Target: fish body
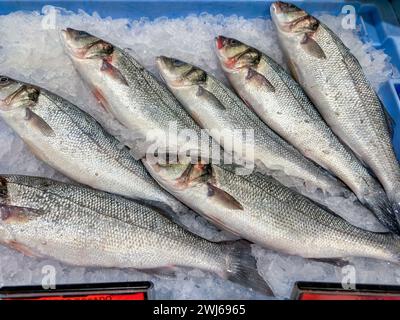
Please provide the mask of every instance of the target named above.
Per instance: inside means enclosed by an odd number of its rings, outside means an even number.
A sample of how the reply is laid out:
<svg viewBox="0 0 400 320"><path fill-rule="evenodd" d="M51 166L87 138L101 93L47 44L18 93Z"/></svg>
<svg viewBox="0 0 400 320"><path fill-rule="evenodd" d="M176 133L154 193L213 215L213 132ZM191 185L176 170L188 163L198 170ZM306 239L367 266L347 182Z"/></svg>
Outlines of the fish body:
<svg viewBox="0 0 400 320"><path fill-rule="evenodd" d="M399 237L391 233L376 233L357 228L335 214L324 209L305 197L282 185L272 178L255 173L245 176L235 174L234 165L199 164L184 163L165 165L153 164L144 162L146 167L162 186L187 205L221 227L263 247L294 255L298 255L307 258L323 259L340 258L358 256L397 262L399 257L400 242Z"/></svg>
<svg viewBox="0 0 400 320"><path fill-rule="evenodd" d="M384 108L379 98L367 80L360 64L350 51L336 35L325 25L312 16L294 5L276 1L271 7L272 19L277 27L279 40L293 75L311 99L324 119L335 133L374 173L384 188L397 214L399 213L400 197L400 166L394 152Z"/></svg>
<svg viewBox="0 0 400 320"><path fill-rule="evenodd" d="M46 179L22 176L1 176L0 181L0 243L35 257L49 257L71 265L87 267L122 268L132 268L142 270L153 270L176 267L196 268L215 273L226 279L249 285L253 285L265 293L271 293L267 285L258 274L255 268L255 260L249 254L249 247L241 243L229 243L219 244L208 241L190 233L154 210L137 202L78 185L71 185Z"/></svg>
<svg viewBox="0 0 400 320"><path fill-rule="evenodd" d="M382 223L392 231L398 233L400 229L390 203L382 187L357 158L336 136L326 123L300 86L284 69L271 58L254 48L234 39L219 36L217 40L217 52L223 69L231 84L238 94L257 115L273 130L296 148L306 157L317 163L343 181L355 194L362 204L372 210Z"/></svg>
<svg viewBox="0 0 400 320"><path fill-rule="evenodd" d="M142 200L157 207L178 213L187 210L180 202L160 188L147 172L142 163L134 159L126 148L121 148L119 141L107 133L95 119L68 101L39 87L17 81L3 76L0 82L0 116L22 139L36 156L66 176L80 183L88 185L94 188L128 197Z"/></svg>
<svg viewBox="0 0 400 320"><path fill-rule="evenodd" d="M344 186L335 178L306 158L263 123L235 94L219 81L199 68L175 59L160 56L157 60L157 64L162 77L166 82L169 88L201 127L206 128L212 137L222 145L227 152L231 152L232 148L227 150L227 141L241 141L247 150L253 149L253 152L238 154L250 162L266 167L269 171L282 172L287 176L292 177L329 193L339 193L345 190ZM243 132L249 129L254 130L254 140L241 139Z"/></svg>
<svg viewBox="0 0 400 320"><path fill-rule="evenodd" d="M134 151L141 157L148 153L148 149L166 148L170 150L177 149L180 154L186 151L199 152L199 140L201 136L200 129L164 85L140 64L132 55L110 43L82 31L68 29L63 32L66 50L79 74L92 91L107 112L111 114L124 126L129 130L135 133L144 140L143 147ZM186 130L190 130L194 132L195 137L188 142L182 133ZM172 129L178 132L176 141L172 140L169 133Z"/></svg>

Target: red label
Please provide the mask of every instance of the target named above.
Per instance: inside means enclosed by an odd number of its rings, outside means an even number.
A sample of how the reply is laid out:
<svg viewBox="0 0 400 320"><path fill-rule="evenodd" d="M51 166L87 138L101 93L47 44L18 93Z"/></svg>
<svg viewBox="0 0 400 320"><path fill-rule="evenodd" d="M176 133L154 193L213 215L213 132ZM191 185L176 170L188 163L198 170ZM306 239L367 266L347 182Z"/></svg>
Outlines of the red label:
<svg viewBox="0 0 400 320"><path fill-rule="evenodd" d="M45 296L25 298L7 298L3 300L105 300L103 301L120 300L130 301L137 300L145 300L145 293L132 293L130 294L99 294L79 295L71 296L67 295L63 296Z"/></svg>
<svg viewBox="0 0 400 320"><path fill-rule="evenodd" d="M380 295L364 294L366 295L360 294L342 294L334 293L330 294L326 293L302 293L299 298L299 300L400 300L400 296L390 295Z"/></svg>

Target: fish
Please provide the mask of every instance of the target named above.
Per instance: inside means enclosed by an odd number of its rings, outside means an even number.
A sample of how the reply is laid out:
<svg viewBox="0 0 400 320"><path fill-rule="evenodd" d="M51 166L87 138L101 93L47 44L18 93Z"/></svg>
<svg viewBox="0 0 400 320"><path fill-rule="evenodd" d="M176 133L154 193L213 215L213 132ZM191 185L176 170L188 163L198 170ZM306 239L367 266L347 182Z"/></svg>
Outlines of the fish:
<svg viewBox="0 0 400 320"><path fill-rule="evenodd" d="M216 274L223 278L269 295L273 294L272 290L258 273L255 258L251 256L250 244L243 241L219 243L211 242L195 235L177 225L163 215L149 207L135 201L80 185L69 184L38 177L11 175L2 175L0 179L0 243L34 258L52 258L72 266L106 268L136 269L146 272L173 276L177 268L196 268Z"/></svg>
<svg viewBox="0 0 400 320"><path fill-rule="evenodd" d="M344 145L322 118L320 114L298 83L275 61L271 57L248 45L235 39L218 36L216 40L217 53L221 66L231 85L246 104L273 130L302 153L306 157L323 167L344 182L354 193L362 204L371 210L385 227L391 231L400 234L400 228L390 202L380 183L370 173L363 164L346 145Z"/></svg>
<svg viewBox="0 0 400 320"><path fill-rule="evenodd" d="M400 166L395 154L391 140L390 117L379 98L366 77L358 60L343 43L335 33L317 19L294 5L282 2L275 2L271 7L271 16L277 30L279 42L293 76L303 88L324 119L334 132L375 175L385 190L399 221L400 215Z"/></svg>
<svg viewBox="0 0 400 320"><path fill-rule="evenodd" d="M154 149L164 153L167 148L169 155L173 153L169 150L175 150L178 155L189 153L195 157L203 152L198 144L201 139L201 130L176 99L160 81L140 64L129 52L84 31L68 28L62 31L62 37L66 52L80 76L100 102L104 110L118 120L127 129L140 135L144 141L141 146L134 147L136 156L141 159L147 154L155 153ZM170 137L169 131L173 128L178 132L176 141L169 139L165 141L166 137ZM186 136L182 133L189 129L193 135L190 141L185 140Z"/></svg>
<svg viewBox="0 0 400 320"><path fill-rule="evenodd" d="M239 157L256 164L256 168L260 171L260 167L266 167L268 172L279 173L297 179L306 185L310 185L325 192L332 194L345 194L348 190L343 184L327 172L306 158L297 150L285 141L274 132L255 114L229 89L221 82L205 71L188 63L172 58L161 56L156 59L157 66L162 78L166 81L168 87L201 127L207 129L211 136L228 152L234 153L227 142L239 140L244 144L246 150L253 150L253 152L238 153ZM254 130L254 139L247 140L242 138L242 133L249 129Z"/></svg>
<svg viewBox="0 0 400 320"><path fill-rule="evenodd" d="M336 214L318 205L313 201L282 185L274 179L255 172L249 175L236 175L235 170L236 164L221 164L205 163L200 161L196 164L189 162L182 162L164 165L144 160L144 164L148 170L166 190L175 196L188 206L222 228L264 248L288 254L321 261L338 261L350 257L363 257L399 263L400 239L396 234L390 232L382 233L376 233L359 228L351 224Z"/></svg>
<svg viewBox="0 0 400 320"><path fill-rule="evenodd" d="M116 138L107 133L93 117L65 99L37 86L16 80L6 76L0 76L0 116L25 143L35 156L74 181L108 192L113 193L143 201L150 205L169 212L171 216L175 215L177 219L181 213L187 212L187 208L176 199L162 189L147 172L140 160L135 160L127 148L121 148L120 143Z"/></svg>

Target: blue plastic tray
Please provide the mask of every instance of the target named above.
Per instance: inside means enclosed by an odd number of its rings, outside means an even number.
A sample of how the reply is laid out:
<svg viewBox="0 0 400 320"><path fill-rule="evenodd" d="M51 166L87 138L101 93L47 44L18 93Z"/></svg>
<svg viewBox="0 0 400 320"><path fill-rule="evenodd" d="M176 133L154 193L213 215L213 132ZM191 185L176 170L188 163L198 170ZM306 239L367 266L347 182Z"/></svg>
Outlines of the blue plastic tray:
<svg viewBox="0 0 400 320"><path fill-rule="evenodd" d="M168 0L132 1L127 0L123 1L44 1L38 0L34 1L18 0L20 1L0 0L0 14L7 14L11 12L20 10L29 11L35 10L40 11L43 6L47 4L65 8L72 11L82 9L89 13L96 12L105 17L110 16L116 18L126 17L134 19L145 17L152 19L163 16L174 18L206 12L213 14L219 14L230 15L235 14L246 18L263 17L269 17L269 6L272 1L252 0L248 1L234 0L221 0L217 1L203 0L179 0L172 1ZM362 25L362 41L371 41L376 48L384 50L391 58L391 62L400 69L400 26L390 0L376 0L348 1L330 0L326 1L318 0L308 0L304 1L291 1L312 13L323 12L339 16L344 5L353 5L356 9L358 23ZM394 144L398 156L400 159L400 78L393 78L382 87L379 94L385 106L395 123ZM400 6L399 1L393 0L394 5Z"/></svg>

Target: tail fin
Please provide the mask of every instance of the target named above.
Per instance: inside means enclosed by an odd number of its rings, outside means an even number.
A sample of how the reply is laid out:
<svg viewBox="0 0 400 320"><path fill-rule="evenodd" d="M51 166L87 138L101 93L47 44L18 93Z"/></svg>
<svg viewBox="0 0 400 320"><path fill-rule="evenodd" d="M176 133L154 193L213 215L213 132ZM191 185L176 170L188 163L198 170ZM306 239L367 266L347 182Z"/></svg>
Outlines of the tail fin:
<svg viewBox="0 0 400 320"><path fill-rule="evenodd" d="M231 281L246 287L252 288L254 290L267 295L274 296L273 291L263 278L259 274L257 270L256 259L251 254L251 247L249 242L241 240L233 242L227 242L223 244L226 248L227 256L226 262L227 261L225 277L226 278Z"/></svg>
<svg viewBox="0 0 400 320"><path fill-rule="evenodd" d="M393 201L392 204L393 211L396 218L398 224L400 225L400 200L398 201Z"/></svg>
<svg viewBox="0 0 400 320"><path fill-rule="evenodd" d="M364 205L373 212L379 221L394 234L400 235L400 204L397 204L397 210L396 206L392 205L384 192L382 192L377 194L372 197L365 198L361 200Z"/></svg>

